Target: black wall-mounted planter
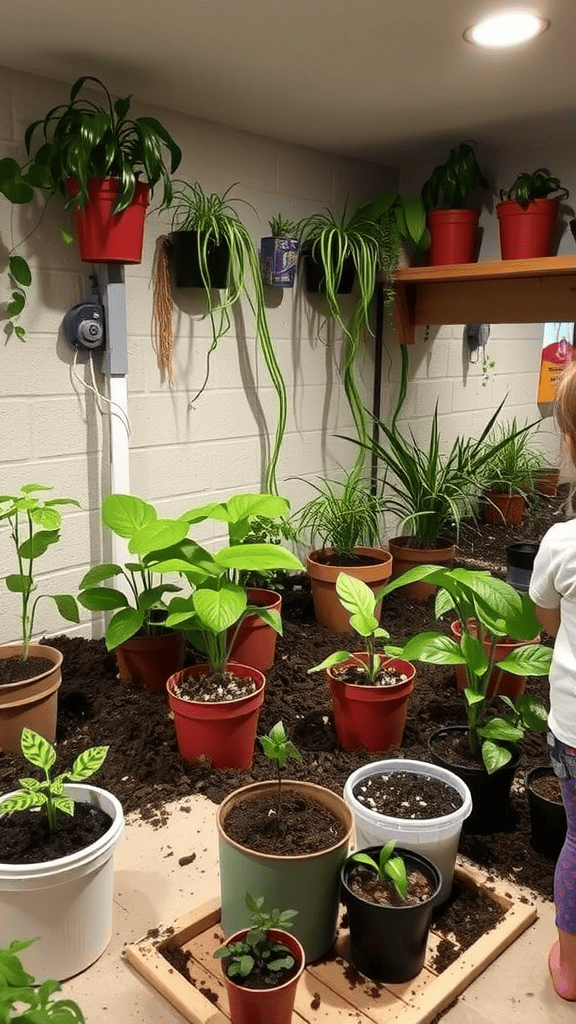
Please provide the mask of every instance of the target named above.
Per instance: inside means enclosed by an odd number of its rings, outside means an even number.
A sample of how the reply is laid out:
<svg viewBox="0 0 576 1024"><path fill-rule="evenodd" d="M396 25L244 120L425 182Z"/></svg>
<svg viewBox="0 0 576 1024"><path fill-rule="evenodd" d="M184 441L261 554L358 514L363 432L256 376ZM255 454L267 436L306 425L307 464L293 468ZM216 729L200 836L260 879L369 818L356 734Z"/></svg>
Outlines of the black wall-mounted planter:
<svg viewBox="0 0 576 1024"><path fill-rule="evenodd" d="M198 255L198 233L194 231L174 231L169 236L169 263L172 286L176 288L205 287L200 268ZM208 242L206 261L210 288L225 288L227 284L230 251L227 241L223 239L217 244L213 239Z"/></svg>

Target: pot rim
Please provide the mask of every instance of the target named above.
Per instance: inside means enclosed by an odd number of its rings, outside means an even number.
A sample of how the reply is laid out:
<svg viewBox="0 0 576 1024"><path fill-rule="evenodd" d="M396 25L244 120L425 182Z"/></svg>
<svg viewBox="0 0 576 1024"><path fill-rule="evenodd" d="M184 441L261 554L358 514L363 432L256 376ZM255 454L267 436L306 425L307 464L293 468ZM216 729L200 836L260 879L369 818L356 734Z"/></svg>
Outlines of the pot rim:
<svg viewBox="0 0 576 1024"><path fill-rule="evenodd" d="M412 910L416 907L424 907L436 900L442 887L443 881L441 873L434 863L425 855L420 852L401 845L395 846L394 853L406 861L411 861L418 867L425 867L433 882L434 891L426 900L415 903L397 905L380 904L352 891L348 885L347 878L350 871L353 857L360 852L373 856L378 854L383 846L373 845L355 851L349 855L340 870L341 886L356 899L370 907L377 907L381 906L384 911L392 911L401 912L407 910Z"/></svg>
<svg viewBox="0 0 576 1024"><path fill-rule="evenodd" d="M277 928L272 928L267 930L275 940L280 941L287 939L291 940L296 947L298 966L296 973L282 984L265 988L250 988L239 985L227 975L222 962L222 973L227 983L243 992L258 993L276 993L297 983L306 966L306 955L302 945L295 935L283 929ZM224 940L224 947L245 937L250 929L244 928L235 932Z"/></svg>
<svg viewBox="0 0 576 1024"><path fill-rule="evenodd" d="M409 692L412 692L416 669L414 664L404 659L392 657L388 658L385 666L380 665L380 669L391 668L396 668L400 665L408 667L408 678L391 685L381 686L375 686L368 684L353 683L339 678L337 670L355 663L352 657L348 660L327 668L326 672L331 682L344 686L353 690L382 692L397 695L401 688L410 687ZM368 658L368 652L355 652L356 656ZM380 659L387 658L386 654L379 654Z"/></svg>
<svg viewBox="0 0 576 1024"><path fill-rule="evenodd" d="M363 816L373 825L397 823L408 832L415 828L419 831L433 823L443 831L452 831L472 813L472 795L466 782L448 769L430 762L411 759L394 758L372 762L357 769L347 778L344 789L344 795L355 813L358 807L358 814ZM420 775L431 775L453 788L462 798L462 805L455 810L435 818L411 819L398 818L372 809L363 804L354 796L353 790L356 783L372 775L379 775L399 773L405 771Z"/></svg>
<svg viewBox="0 0 576 1024"><path fill-rule="evenodd" d="M204 663L186 668L181 669L167 680L166 685L169 696L176 700L182 701L187 704L194 705L204 708L209 707L217 708L222 707L234 708L245 702L258 696L265 687L266 679L261 671L250 666L245 666L238 662L228 661L225 667L233 669L239 667L247 670L244 675L257 676L254 680L257 684L256 690L232 700L220 701L198 701L177 694L173 691L175 677L182 675L191 669L198 669L209 668L208 664Z"/></svg>

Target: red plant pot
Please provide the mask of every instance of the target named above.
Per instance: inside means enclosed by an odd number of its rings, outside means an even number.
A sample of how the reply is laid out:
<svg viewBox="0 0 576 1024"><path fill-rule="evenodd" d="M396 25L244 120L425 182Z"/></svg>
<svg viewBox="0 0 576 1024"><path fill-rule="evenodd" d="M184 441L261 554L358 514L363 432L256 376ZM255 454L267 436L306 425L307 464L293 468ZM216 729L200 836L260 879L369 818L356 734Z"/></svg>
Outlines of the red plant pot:
<svg viewBox="0 0 576 1024"><path fill-rule="evenodd" d="M237 984L223 972L230 1008L231 1024L291 1024L297 984L304 970L305 964L304 949L294 935L279 929L270 929L269 933L276 941L281 942L289 949L298 967L297 973L281 985L264 989L251 989ZM233 934L227 940L227 945L241 940L247 935L247 928Z"/></svg>
<svg viewBox="0 0 576 1024"><path fill-rule="evenodd" d="M485 499L482 504L482 517L485 522L518 526L522 523L525 513L526 501L524 495L504 493L490 490L485 490L484 495Z"/></svg>
<svg viewBox="0 0 576 1024"><path fill-rule="evenodd" d="M246 771L252 762L260 708L264 699L265 677L255 669L229 661L226 668L237 676L252 678L258 687L255 692L232 701L204 702L182 699L175 694L174 687L190 676L196 676L209 671L207 665L198 665L187 668L171 676L167 682L168 701L173 714L179 753L184 761L191 763L203 758L208 759L214 768L233 768Z"/></svg>
<svg viewBox="0 0 576 1024"><path fill-rule="evenodd" d="M135 682L155 692L166 694L166 683L169 678L183 667L186 654L186 639L182 633L172 631L168 633L155 636L133 637L117 647L114 651L119 671L119 678L121 683Z"/></svg>
<svg viewBox="0 0 576 1024"><path fill-rule="evenodd" d="M431 238L428 260L430 266L471 263L475 260L476 240L479 217L479 210L465 209L450 209L444 210L430 211L427 216L427 224Z"/></svg>
<svg viewBox="0 0 576 1024"><path fill-rule="evenodd" d="M112 209L120 191L119 178L89 178L88 183L88 201L82 209L73 208L73 217L81 260L85 262L106 263L139 264L142 259L142 254L145 216L150 196L149 184L137 182L132 203L127 209L118 214L113 214ZM79 191L79 184L74 178L67 181L67 194L74 197Z"/></svg>
<svg viewBox="0 0 576 1024"><path fill-rule="evenodd" d="M240 627L230 653L236 662L257 669L261 672L265 672L273 666L274 662L277 637L278 633L255 613L246 617ZM282 600L281 595L276 592L264 589L254 588L247 588L248 603L253 605L257 605L266 609L277 611L280 615ZM228 632L229 640L233 635L236 627L232 627Z"/></svg>
<svg viewBox="0 0 576 1024"><path fill-rule="evenodd" d="M338 678L338 670L354 664L354 658L326 670L326 676L332 695L335 728L339 744L347 751L365 749L375 753L385 753L401 746L406 720L408 699L413 689L416 672L412 664L404 660L380 656L382 663L407 675L408 679L393 686L377 686L350 684ZM369 654L361 653L356 656L366 663Z"/></svg>
<svg viewBox="0 0 576 1024"><path fill-rule="evenodd" d="M501 254L502 260L548 257L550 253L553 235L559 211L559 200L543 198L534 200L524 206L513 200L507 200L498 204L496 208L499 225Z"/></svg>
<svg viewBox="0 0 576 1024"><path fill-rule="evenodd" d="M526 677L519 676L494 667L490 676L486 695L491 698L497 686L499 694L515 699L524 693L526 682ZM539 635L529 640L514 640L498 643L495 649L495 662L501 661L518 648L539 642ZM462 665L455 665L454 669L458 690L464 690L467 684L466 667ZM452 634L457 643L461 642L461 621L455 621L450 624ZM476 623L469 621L468 628L472 635L477 636ZM485 639L483 643L486 654L489 655L490 649L490 641Z"/></svg>
<svg viewBox="0 0 576 1024"><path fill-rule="evenodd" d="M455 560L456 548L454 544L442 539L437 542L437 546L432 548L410 547L410 538L404 537L399 537L389 540L389 547L393 557L392 575L394 579L413 569L422 565L433 564L441 568L451 568ZM402 587L402 593L419 602L425 602L438 590L437 586L423 581L417 581Z"/></svg>

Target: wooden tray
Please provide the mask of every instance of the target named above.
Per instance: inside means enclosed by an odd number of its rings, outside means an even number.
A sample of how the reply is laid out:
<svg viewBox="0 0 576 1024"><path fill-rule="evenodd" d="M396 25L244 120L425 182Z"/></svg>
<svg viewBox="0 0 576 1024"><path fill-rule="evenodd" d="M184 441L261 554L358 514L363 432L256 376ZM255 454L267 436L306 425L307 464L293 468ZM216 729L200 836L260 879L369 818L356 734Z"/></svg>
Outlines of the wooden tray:
<svg viewBox="0 0 576 1024"><path fill-rule="evenodd" d="M504 909L504 915L497 925L458 956L451 966L439 975L432 966L441 936L431 931L425 967L415 979L407 983L383 985L364 978L348 961L348 936L346 931L339 931L333 958L308 965L299 983L296 996L293 1024L328 1021L349 1024L427 1024L434 1016L447 1006L537 918L535 907L512 899L500 891L477 868L456 866L455 878L461 885L473 889L480 888ZM147 982L163 996L192 1024L229 1024L229 1009L219 961L213 958L213 952L223 941L220 925L220 901L213 900L193 910L168 927L158 929L142 940L126 948L123 955ZM162 955L161 949L173 943L192 954L188 968L194 984L185 979Z"/></svg>

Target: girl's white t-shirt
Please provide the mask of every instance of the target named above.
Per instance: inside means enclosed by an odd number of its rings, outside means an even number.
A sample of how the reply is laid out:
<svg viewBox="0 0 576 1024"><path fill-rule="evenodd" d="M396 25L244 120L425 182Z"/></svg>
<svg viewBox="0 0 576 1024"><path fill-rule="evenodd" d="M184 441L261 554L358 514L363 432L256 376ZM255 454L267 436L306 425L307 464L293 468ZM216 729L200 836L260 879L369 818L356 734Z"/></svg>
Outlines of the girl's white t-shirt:
<svg viewBox="0 0 576 1024"><path fill-rule="evenodd" d="M536 605L549 609L560 608L560 625L555 642L550 674L550 709L548 724L554 735L569 746L576 746L576 519L553 525L544 536L535 559L529 590L530 597Z"/></svg>

